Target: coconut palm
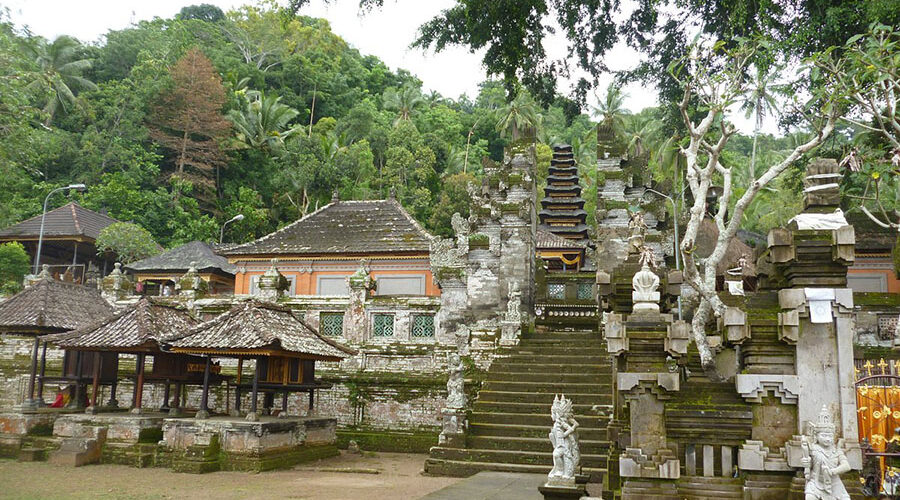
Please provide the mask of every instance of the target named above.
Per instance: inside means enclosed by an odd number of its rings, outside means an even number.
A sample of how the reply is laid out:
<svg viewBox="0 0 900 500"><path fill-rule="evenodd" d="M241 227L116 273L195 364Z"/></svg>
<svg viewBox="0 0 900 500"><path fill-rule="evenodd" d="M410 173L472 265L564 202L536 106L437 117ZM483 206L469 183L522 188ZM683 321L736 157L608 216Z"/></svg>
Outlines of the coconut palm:
<svg viewBox="0 0 900 500"><path fill-rule="evenodd" d="M32 91L38 93L46 92L48 96L42 111L47 115L43 125L49 126L60 107L65 111L76 103L76 93L83 90L97 90L97 85L82 76L84 71L91 67L91 61L87 59L79 59L78 49L82 46L76 39L66 36L59 36L51 44L41 38L32 38L25 46L27 51L36 64L37 70L31 75L32 79L27 88Z"/></svg>
<svg viewBox="0 0 900 500"><path fill-rule="evenodd" d="M241 110L230 110L226 117L233 123L239 145L244 148L263 149L274 149L283 145L285 140L299 132L299 127L290 127L288 123L299 114L297 110L281 103L279 96L266 96L264 92L252 90L245 93L247 97Z"/></svg>
<svg viewBox="0 0 900 500"><path fill-rule="evenodd" d="M499 110L499 119L496 125L496 130L503 136L509 135L512 141L516 141L526 134L532 137L536 136L542 120L539 108L532 98L525 91L520 91L513 100L509 101L506 105Z"/></svg>
<svg viewBox="0 0 900 500"><path fill-rule="evenodd" d="M392 88L387 89L384 93L383 97L384 109L397 112L397 116L394 122L395 126L402 121L410 121L413 115L417 113L419 109L426 104L426 102L419 89L410 84L406 84L399 90Z"/></svg>
<svg viewBox="0 0 900 500"><path fill-rule="evenodd" d="M779 71L775 69L768 72L759 66L751 86L751 90L742 104L741 109L745 111L745 116L749 118L755 115L755 121L751 157L749 167L749 180L752 184L755 179L755 170L758 138L760 130L769 112L776 108L777 104L775 98L782 88L774 83Z"/></svg>
<svg viewBox="0 0 900 500"><path fill-rule="evenodd" d="M624 102L628 95L623 92L621 88L613 83L610 83L603 99L598 98L598 107L591 106L593 116L601 123L599 124L617 135L624 131L625 117L629 112L624 106Z"/></svg>
<svg viewBox="0 0 900 500"><path fill-rule="evenodd" d="M635 157L641 157L651 153L654 144L658 139L661 123L656 117L642 112L636 115L626 115L623 129L625 137L627 141L627 152Z"/></svg>

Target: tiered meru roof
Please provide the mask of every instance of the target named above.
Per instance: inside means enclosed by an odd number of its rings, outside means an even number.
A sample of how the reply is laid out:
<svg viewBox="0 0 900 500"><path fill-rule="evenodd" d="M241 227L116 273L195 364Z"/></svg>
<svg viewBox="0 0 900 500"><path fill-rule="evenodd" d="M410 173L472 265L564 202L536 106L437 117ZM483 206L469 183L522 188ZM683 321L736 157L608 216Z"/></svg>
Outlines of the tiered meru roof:
<svg viewBox="0 0 900 500"><path fill-rule="evenodd" d="M63 332L79 328L112 314L113 308L101 295L97 289L77 284L58 281L49 277L45 277L0 304L0 332L5 333L43 334Z"/></svg>
<svg viewBox="0 0 900 500"><path fill-rule="evenodd" d="M584 199L580 197L582 189L579 183L576 166L570 145L554 145L545 192L545 197L541 199L542 210L538 213L542 228L548 231L565 238L579 240L586 240L588 228L585 224L587 213L584 209Z"/></svg>
<svg viewBox="0 0 900 500"><path fill-rule="evenodd" d="M269 355L286 356L329 361L338 361L356 352L321 336L313 329L295 317L289 309L261 301L250 301L235 306L228 312L195 327L179 338L170 341L172 351L185 353L235 355Z"/></svg>

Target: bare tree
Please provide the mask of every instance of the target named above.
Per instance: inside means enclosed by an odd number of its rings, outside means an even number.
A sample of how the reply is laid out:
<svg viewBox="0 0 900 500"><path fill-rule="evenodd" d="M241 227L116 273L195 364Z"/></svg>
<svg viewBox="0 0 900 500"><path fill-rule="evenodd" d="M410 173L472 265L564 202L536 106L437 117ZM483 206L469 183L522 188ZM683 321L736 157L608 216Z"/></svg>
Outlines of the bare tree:
<svg viewBox="0 0 900 500"><path fill-rule="evenodd" d="M805 154L816 148L831 134L840 114L832 79L829 74L819 73L819 79L809 86L812 97L804 103L795 98L783 108L801 117L810 133L808 140L794 148L782 161L768 166L764 172L747 186L735 186L731 169L721 163L720 158L735 130L725 117L730 108L745 100L752 91L752 81L746 78L758 47L751 42L741 42L736 49L726 50L721 43L695 45L689 56L670 67L670 72L683 85L684 95L679 107L691 141L680 150L686 161L685 177L694 200L688 214L689 218L681 244L686 282L699 294L699 303L692 321L692 331L704 369L710 376L717 377L713 355L706 336L706 325L713 317L723 314L726 307L716 292L716 270L740 226L743 214L759 192ZM710 208L707 204L707 196L715 183L721 183L722 190L715 213L711 214L719 233L709 257L701 258L694 254L697 233ZM691 106L696 104L696 118L691 113ZM735 194L745 187L742 195Z"/></svg>

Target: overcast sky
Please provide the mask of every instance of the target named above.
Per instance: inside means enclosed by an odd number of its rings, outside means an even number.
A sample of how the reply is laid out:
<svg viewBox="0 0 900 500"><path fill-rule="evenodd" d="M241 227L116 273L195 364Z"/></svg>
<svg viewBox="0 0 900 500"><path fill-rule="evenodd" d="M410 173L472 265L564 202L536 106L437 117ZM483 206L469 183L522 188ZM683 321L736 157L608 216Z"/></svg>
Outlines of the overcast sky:
<svg viewBox="0 0 900 500"><path fill-rule="evenodd" d="M360 16L357 0L313 0L300 13L328 19L334 32L363 53L377 56L393 69L404 68L422 79L424 90L435 90L445 96L455 98L464 93L473 98L477 93L477 85L487 77L481 62L482 54L453 46L437 54L409 48L419 25L454 4L455 0L385 0L384 7ZM12 20L19 26L27 25L32 32L50 39L63 34L71 35L85 42L97 42L107 31L122 29L135 22L156 17L170 18L187 5L211 2L225 11L254 0L0 0L0 5L9 7ZM635 112L657 103L655 88L633 83L627 87L626 107ZM639 58L637 53L620 43L607 55L606 64L613 70L628 69ZM547 41L545 48L551 57L562 57L565 53L565 40L557 37ZM741 116L733 116L740 129L748 133L753 127ZM559 81L558 88L561 93L568 94L570 81ZM610 76L601 80L601 89L611 80Z"/></svg>

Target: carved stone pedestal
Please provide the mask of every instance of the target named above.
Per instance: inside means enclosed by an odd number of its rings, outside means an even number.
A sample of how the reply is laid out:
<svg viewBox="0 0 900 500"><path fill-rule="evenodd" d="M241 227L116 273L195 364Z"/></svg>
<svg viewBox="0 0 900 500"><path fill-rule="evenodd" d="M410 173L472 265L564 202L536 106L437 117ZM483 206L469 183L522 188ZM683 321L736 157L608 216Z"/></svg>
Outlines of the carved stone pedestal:
<svg viewBox="0 0 900 500"><path fill-rule="evenodd" d="M579 499L586 495L586 490L584 484L577 484L574 482L570 485L552 484L548 483L538 487L538 489L543 496L545 500L566 500Z"/></svg>
<svg viewBox="0 0 900 500"><path fill-rule="evenodd" d="M442 411L442 430L439 436L439 446L453 448L465 448L465 434L467 427L467 415L465 409L449 408L444 408Z"/></svg>

